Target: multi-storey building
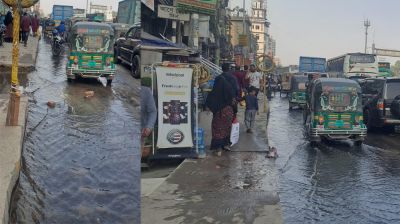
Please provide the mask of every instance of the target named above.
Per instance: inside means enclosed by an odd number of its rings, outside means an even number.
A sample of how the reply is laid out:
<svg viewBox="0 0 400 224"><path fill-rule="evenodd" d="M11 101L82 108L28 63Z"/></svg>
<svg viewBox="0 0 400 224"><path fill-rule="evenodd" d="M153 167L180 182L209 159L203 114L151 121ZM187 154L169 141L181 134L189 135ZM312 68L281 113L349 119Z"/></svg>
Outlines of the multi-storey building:
<svg viewBox="0 0 400 224"><path fill-rule="evenodd" d="M257 50L257 55L263 55L268 53L268 29L270 24L267 19L267 1L265 0L252 0L252 8L251 6L252 12L251 20L252 24L252 29L251 29L254 36L256 36L258 49Z"/></svg>

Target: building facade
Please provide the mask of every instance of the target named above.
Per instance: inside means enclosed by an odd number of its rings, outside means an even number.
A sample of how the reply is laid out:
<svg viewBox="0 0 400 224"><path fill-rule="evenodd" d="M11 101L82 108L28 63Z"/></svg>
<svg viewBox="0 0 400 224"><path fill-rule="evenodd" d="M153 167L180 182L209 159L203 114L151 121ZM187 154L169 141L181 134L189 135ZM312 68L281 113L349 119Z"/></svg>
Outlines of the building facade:
<svg viewBox="0 0 400 224"><path fill-rule="evenodd" d="M256 56L268 54L268 29L270 24L267 19L267 1L265 0L252 0L251 10L252 12L251 18L252 26L252 33L255 37L257 40L257 46L258 48L256 53L258 55Z"/></svg>
<svg viewBox="0 0 400 224"><path fill-rule="evenodd" d="M234 49L234 53L235 63L242 66L244 65L248 65L254 62L254 56L257 49L257 41L252 33L252 25L251 21L250 16L245 13L243 9L236 7L230 11L230 42Z"/></svg>
<svg viewBox="0 0 400 224"><path fill-rule="evenodd" d="M90 3L90 7L89 14L101 13L104 14L105 20L106 21L113 21L113 13L111 5L110 7L103 5L97 5Z"/></svg>

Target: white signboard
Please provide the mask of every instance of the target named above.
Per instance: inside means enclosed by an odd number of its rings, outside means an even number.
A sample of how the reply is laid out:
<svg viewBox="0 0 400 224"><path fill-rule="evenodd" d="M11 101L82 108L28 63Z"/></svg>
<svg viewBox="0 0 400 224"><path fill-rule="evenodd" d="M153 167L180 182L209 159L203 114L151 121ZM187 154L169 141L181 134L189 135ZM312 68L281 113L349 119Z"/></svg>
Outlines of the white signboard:
<svg viewBox="0 0 400 224"><path fill-rule="evenodd" d="M176 7L169 6L163 5L158 5L158 16L159 18L163 18L175 20L184 21L190 21L190 15L188 14L184 14L178 13Z"/></svg>
<svg viewBox="0 0 400 224"><path fill-rule="evenodd" d="M191 117L191 102L192 78L193 68L180 68L156 67L158 98L158 132L157 147L161 149L166 148L193 148L193 140L191 124L192 124Z"/></svg>
<svg viewBox="0 0 400 224"><path fill-rule="evenodd" d="M396 50L380 49L375 48L373 53L380 56L385 56L396 57L400 57L400 51Z"/></svg>

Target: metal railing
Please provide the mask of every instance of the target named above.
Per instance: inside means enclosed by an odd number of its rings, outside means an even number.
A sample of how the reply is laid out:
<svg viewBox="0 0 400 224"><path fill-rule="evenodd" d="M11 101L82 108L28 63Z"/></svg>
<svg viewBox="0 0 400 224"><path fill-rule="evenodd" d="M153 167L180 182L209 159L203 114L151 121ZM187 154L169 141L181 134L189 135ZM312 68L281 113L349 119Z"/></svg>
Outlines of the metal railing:
<svg viewBox="0 0 400 224"><path fill-rule="evenodd" d="M217 65L206 59L201 56L200 57L201 61L200 61L202 65L206 67L206 68L210 70L211 74L214 76L220 75L222 73L222 69Z"/></svg>

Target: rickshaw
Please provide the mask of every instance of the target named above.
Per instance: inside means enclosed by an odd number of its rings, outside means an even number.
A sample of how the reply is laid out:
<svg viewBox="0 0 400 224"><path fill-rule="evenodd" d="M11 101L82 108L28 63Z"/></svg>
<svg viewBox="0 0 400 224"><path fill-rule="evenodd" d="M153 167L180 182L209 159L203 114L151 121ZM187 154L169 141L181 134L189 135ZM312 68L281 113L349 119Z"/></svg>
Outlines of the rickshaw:
<svg viewBox="0 0 400 224"><path fill-rule="evenodd" d="M129 30L131 26L129 24L119 23L110 23L109 25L113 28L114 32L114 37L117 38L124 36L127 31L128 33L128 29Z"/></svg>
<svg viewBox="0 0 400 224"><path fill-rule="evenodd" d="M94 78L99 79L99 77L103 77L107 79L107 84L111 84L116 70L113 58L114 32L110 25L102 23L92 22L78 22L72 27L69 41L70 49L67 66L67 77L69 82L78 77L83 78Z"/></svg>
<svg viewBox="0 0 400 224"><path fill-rule="evenodd" d="M367 128L363 121L362 100L361 89L358 83L355 81L343 78L324 78L322 79L317 79L311 82L309 90L309 94L306 111L305 122L305 127L311 144L314 145L323 138L333 140L339 140L350 139L354 141L356 145L361 145L367 134Z"/></svg>
<svg viewBox="0 0 400 224"><path fill-rule="evenodd" d="M291 78L290 86L289 99L289 109L290 111L293 107L297 106L301 108L306 104L306 84L308 80L308 77L303 75L296 75Z"/></svg>

